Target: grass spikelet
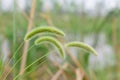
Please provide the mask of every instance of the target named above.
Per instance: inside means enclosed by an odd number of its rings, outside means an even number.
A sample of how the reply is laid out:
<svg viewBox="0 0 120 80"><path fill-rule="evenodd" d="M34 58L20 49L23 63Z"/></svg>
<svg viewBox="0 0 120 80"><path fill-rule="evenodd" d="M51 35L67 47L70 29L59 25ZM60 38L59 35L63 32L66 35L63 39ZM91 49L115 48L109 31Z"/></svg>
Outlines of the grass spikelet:
<svg viewBox="0 0 120 80"><path fill-rule="evenodd" d="M57 48L62 58L65 58L65 55L63 47L57 39L56 41L56 39L49 36L45 36L45 37L38 38L35 42L36 46L37 45L43 42L48 42L54 44Z"/></svg>
<svg viewBox="0 0 120 80"><path fill-rule="evenodd" d="M40 33L48 33L46 32L51 33L56 35L57 34L58 35L65 36L64 32L54 27L51 27L47 26L49 27L39 27L34 29L25 36L24 40L26 40L30 39Z"/></svg>
<svg viewBox="0 0 120 80"><path fill-rule="evenodd" d="M90 46L84 43L80 42L71 42L67 44L64 46L71 47L78 47L86 50L91 52L95 55L97 55L97 52Z"/></svg>

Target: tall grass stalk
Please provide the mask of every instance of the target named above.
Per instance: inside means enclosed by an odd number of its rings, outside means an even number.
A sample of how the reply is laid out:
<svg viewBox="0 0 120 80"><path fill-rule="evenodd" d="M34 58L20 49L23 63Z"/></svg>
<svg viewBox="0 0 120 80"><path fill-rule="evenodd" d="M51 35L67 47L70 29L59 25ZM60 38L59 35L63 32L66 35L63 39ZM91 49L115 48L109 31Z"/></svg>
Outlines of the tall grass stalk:
<svg viewBox="0 0 120 80"><path fill-rule="evenodd" d="M21 64L20 71L20 75L23 75L24 74L24 70L26 63L27 56L27 52L26 52L28 48L29 44L29 41L27 41L26 43L25 41L23 52ZM33 25L33 21L34 15L36 4L36 0L32 0L32 5L30 15L30 19L29 20L27 32L29 32L31 29Z"/></svg>

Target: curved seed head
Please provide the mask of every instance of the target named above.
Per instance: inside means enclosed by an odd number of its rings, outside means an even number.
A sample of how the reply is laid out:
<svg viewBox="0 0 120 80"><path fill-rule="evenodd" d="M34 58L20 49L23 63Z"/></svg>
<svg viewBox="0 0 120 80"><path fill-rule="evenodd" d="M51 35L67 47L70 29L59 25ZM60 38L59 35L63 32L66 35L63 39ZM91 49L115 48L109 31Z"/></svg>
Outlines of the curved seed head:
<svg viewBox="0 0 120 80"><path fill-rule="evenodd" d="M34 29L25 36L24 40L26 40L30 39L40 33L48 33L46 32L59 35L64 36L65 36L64 32L54 27L48 27L50 26L46 27L39 27Z"/></svg>
<svg viewBox="0 0 120 80"><path fill-rule="evenodd" d="M97 55L97 52L90 46L84 43L80 42L71 42L67 44L64 46L71 47L78 47L86 50L91 52L95 55Z"/></svg>
<svg viewBox="0 0 120 80"><path fill-rule="evenodd" d="M64 58L65 58L65 53L63 47L57 39L56 41L56 39L49 36L45 36L45 37L38 38L35 42L36 46L37 45L43 42L48 42L54 44L57 48L60 53L61 57Z"/></svg>

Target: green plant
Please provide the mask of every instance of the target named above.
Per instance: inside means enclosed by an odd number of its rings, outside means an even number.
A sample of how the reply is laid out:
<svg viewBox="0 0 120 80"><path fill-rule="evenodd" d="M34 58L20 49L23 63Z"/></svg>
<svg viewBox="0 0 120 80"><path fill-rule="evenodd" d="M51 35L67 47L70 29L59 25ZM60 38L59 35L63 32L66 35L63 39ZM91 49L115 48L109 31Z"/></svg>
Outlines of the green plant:
<svg viewBox="0 0 120 80"><path fill-rule="evenodd" d="M56 28L49 26L45 26L47 27L39 27L33 30L25 36L24 40L27 40L32 39L32 38L40 33L50 33L51 35L51 33L55 35L57 34L58 35L65 36L65 33L62 31ZM42 37L36 40L35 43L37 45L42 42L50 42L55 45L58 49L62 57L66 56L65 55L64 52L63 47L60 42L56 39L52 37L48 36L42 36ZM66 44L67 47L79 47L91 52L96 55L97 55L97 52L90 46L84 43L80 42L76 42L78 41L74 42L71 42Z"/></svg>
<svg viewBox="0 0 120 80"><path fill-rule="evenodd" d="M31 39L37 35L42 33L47 34L51 34L59 36L65 36L65 33L62 31L56 28L47 26L45 27L39 27L32 30L32 31L25 35L25 36L24 40L27 41L25 40L30 40ZM48 42L56 46L56 47L60 53L61 57L64 58L65 58L65 55L64 46L62 45L63 44L58 41L60 40L54 39L56 38L51 35L42 35L41 37L36 40L35 39L35 43L34 41L35 45L38 45L44 42ZM74 42L71 42L64 45L67 47L79 47L91 52L95 54L96 56L97 54L97 53L93 48L86 44L81 42L76 42L78 41ZM43 56L32 62L30 65L26 66L25 70L26 70L32 66L33 65L40 60L46 58L44 57L48 55L47 54ZM21 59L21 58L17 60L15 64L12 68L13 69L16 65ZM20 75L21 74L17 74L13 80L16 80ZM3 79L5 80L8 75Z"/></svg>
<svg viewBox="0 0 120 80"><path fill-rule="evenodd" d="M61 55L61 57L65 58L65 55L63 47L60 42L56 39L48 36L46 36L41 38L40 38L35 41L36 46L37 45L43 42L50 42L56 46L59 51Z"/></svg>
<svg viewBox="0 0 120 80"><path fill-rule="evenodd" d="M95 55L97 55L97 52L90 46L86 44L81 42L76 41L74 42L70 42L65 45L68 47L78 47L86 50L91 52Z"/></svg>
<svg viewBox="0 0 120 80"><path fill-rule="evenodd" d="M64 32L63 32L60 30L54 27L47 26L49 27L39 27L33 30L25 36L24 40L28 40L33 38L35 36L41 33L48 33L56 35L57 34L58 35L65 36ZM37 45L40 43L45 41L50 42L55 45L58 49L62 57L64 57L64 51L62 46L57 39L53 38L49 36L42 36L42 37L36 40L35 43Z"/></svg>
<svg viewBox="0 0 120 80"><path fill-rule="evenodd" d="M64 32L63 32L60 30L54 27L50 26L49 27L45 26L44 27L40 27L36 28L29 33L25 36L24 40L27 40L32 38L37 35L41 33L49 33L52 34L50 33L60 35L62 36L65 36Z"/></svg>

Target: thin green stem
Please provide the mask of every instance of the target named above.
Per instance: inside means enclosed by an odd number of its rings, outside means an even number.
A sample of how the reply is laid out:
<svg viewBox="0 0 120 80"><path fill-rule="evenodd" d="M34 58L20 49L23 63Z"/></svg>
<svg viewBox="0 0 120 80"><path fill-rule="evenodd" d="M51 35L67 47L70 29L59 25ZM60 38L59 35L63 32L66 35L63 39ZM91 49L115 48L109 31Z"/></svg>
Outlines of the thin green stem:
<svg viewBox="0 0 120 80"><path fill-rule="evenodd" d="M24 43L23 41L18 48L16 50L13 55L10 59L8 63L7 64L8 66L14 57L15 59L15 57L17 53L20 49Z"/></svg>
<svg viewBox="0 0 120 80"><path fill-rule="evenodd" d="M49 54L46 54L36 60L25 68L25 70L26 70L32 66L34 64L48 55ZM20 75L19 73L13 80L16 80Z"/></svg>
<svg viewBox="0 0 120 80"><path fill-rule="evenodd" d="M9 72L8 72L3 80L5 80L9 74L15 67L22 58L21 56L15 63ZM27 52L31 50L35 45L33 43L32 47L29 48Z"/></svg>
<svg viewBox="0 0 120 80"><path fill-rule="evenodd" d="M28 75L32 72L38 69L40 66L41 65L46 62L46 59L43 60L43 61L32 70L23 75L23 78Z"/></svg>
<svg viewBox="0 0 120 80"><path fill-rule="evenodd" d="M15 46L16 40L16 23L15 25L16 21L16 17L15 19L16 11L15 4L15 0L14 0L13 11L13 53L15 49L16 44Z"/></svg>

